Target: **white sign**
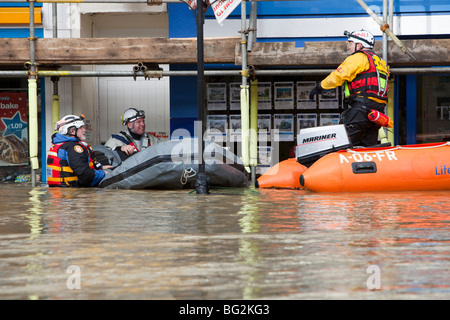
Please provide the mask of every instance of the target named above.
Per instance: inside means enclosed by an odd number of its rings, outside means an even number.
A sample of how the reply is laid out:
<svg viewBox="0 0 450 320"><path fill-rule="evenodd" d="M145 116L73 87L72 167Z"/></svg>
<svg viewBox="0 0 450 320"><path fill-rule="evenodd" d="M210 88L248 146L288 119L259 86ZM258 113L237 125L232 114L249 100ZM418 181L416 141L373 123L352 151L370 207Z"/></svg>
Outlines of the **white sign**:
<svg viewBox="0 0 450 320"><path fill-rule="evenodd" d="M197 4L197 0L183 0L192 10L196 9Z"/></svg>
<svg viewBox="0 0 450 320"><path fill-rule="evenodd" d="M212 4L211 5L216 18L219 24L222 24L224 20L228 17L235 8L240 4L242 0L209 0L205 2L208 4L212 2ZM183 0L192 10L196 9L197 5L197 0Z"/></svg>
<svg viewBox="0 0 450 320"><path fill-rule="evenodd" d="M211 5L216 18L219 24L222 24L223 22L231 13L241 2L241 0L218 0L220 1L213 2L212 5Z"/></svg>

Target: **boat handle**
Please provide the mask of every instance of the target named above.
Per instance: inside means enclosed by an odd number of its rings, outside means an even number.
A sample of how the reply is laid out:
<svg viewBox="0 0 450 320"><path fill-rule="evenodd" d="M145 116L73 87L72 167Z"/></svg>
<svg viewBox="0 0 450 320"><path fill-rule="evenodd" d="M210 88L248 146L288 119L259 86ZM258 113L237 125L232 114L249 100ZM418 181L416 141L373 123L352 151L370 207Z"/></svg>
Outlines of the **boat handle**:
<svg viewBox="0 0 450 320"><path fill-rule="evenodd" d="M353 173L357 174L370 173L376 173L377 171L377 167L375 162L353 162L352 165Z"/></svg>

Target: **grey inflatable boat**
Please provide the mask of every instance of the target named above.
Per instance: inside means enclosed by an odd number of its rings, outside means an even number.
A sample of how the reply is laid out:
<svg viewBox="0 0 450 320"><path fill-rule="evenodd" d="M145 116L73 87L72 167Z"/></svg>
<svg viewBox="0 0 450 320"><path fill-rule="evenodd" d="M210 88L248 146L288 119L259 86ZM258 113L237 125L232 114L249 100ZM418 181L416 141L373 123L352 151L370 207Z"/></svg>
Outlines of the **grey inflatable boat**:
<svg viewBox="0 0 450 320"><path fill-rule="evenodd" d="M194 188L199 171L198 139L183 139L162 142L141 151L121 162L117 152L109 150L102 146L97 146L93 148L98 159L100 154L103 159L108 159L108 163L117 166L100 182L99 187L104 188L129 189L187 189ZM233 153L211 141L205 141L204 154L205 172L210 186L231 187L247 187L249 182L247 173L241 160Z"/></svg>

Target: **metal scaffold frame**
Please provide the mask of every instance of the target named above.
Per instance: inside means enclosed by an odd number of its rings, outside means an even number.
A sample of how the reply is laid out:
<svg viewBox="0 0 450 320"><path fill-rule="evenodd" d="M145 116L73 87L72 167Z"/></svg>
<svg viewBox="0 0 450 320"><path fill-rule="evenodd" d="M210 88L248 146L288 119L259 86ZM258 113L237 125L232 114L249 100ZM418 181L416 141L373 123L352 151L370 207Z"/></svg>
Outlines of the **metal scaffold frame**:
<svg viewBox="0 0 450 320"><path fill-rule="evenodd" d="M248 77L250 79L250 70L253 77L269 75L283 75L287 76L300 75L326 75L333 71L329 69L285 69L253 70L247 66L247 52L251 50L252 44L256 39L256 2L269 0L251 0L250 24L247 29L247 21L246 4L248 0L241 0L241 70L204 70L203 53L203 32L204 14L203 10L197 10L196 18L197 28L197 71L132 71L128 72L120 71L53 71L37 70L35 59L34 7L34 3L53 3L53 37L57 38L56 15L56 4L61 3L145 3L149 5L159 5L163 3L184 3L181 0L47 0L0 0L0 2L17 3L29 2L30 20L29 26L30 32L30 55L29 70L19 71L0 71L0 77L28 77L29 111L30 160L32 171L32 187L36 185L36 170L40 169L37 155L38 131L37 120L37 99L36 82L38 77L53 77L53 95L55 100L52 106L54 118L59 116L58 78L63 77L131 77L160 78L166 76L198 76L198 116L201 123L203 123L204 111L204 76L242 76L241 93L242 139L242 152L244 165L251 170L253 183L255 183L255 176L257 149L255 120L257 116L257 107L252 105L250 113ZM393 0L383 0L383 21L361 0L356 0L375 21L383 32L383 58L388 61L387 42L387 36L391 37L398 46L415 61L414 56L390 30L388 21L392 21L393 13ZM450 67L430 68L391 68L391 73L400 74L450 73ZM203 7L203 0L197 0L197 7ZM204 146L202 141L201 151ZM292 1L290 0L277 0L281 1ZM388 17L388 8L390 13ZM197 193L205 193L201 191Z"/></svg>

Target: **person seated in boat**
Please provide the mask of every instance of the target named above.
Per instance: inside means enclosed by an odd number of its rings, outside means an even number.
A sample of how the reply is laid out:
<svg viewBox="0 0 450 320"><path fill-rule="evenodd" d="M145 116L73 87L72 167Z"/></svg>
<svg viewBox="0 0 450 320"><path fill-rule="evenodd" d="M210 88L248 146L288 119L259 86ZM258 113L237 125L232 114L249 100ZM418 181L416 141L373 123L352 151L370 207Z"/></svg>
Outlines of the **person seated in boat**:
<svg viewBox="0 0 450 320"><path fill-rule="evenodd" d="M47 182L50 187L96 187L108 172L109 166L103 166L96 161L93 149L89 144L85 142L85 130L84 116L67 115L57 122L55 126L55 132L52 136L52 145L48 153L47 162Z"/></svg>
<svg viewBox="0 0 450 320"><path fill-rule="evenodd" d="M105 146L112 150L117 151L122 161L136 153L152 145L156 144L161 141L155 136L146 133L145 114L144 110L139 110L135 108L129 108L123 113L121 121L122 125L127 127L127 130L114 134L106 141Z"/></svg>
<svg viewBox="0 0 450 320"><path fill-rule="evenodd" d="M372 108L383 113L388 100L388 85L389 69L386 62L379 57L373 50L374 42L374 38L372 34L365 30L350 32L345 31L344 34L348 37L347 48L350 54L343 62L311 91L309 96L312 101L314 96L322 91L335 88L344 84L345 97L349 107L341 115L340 123L345 125L351 142L353 146L373 146L377 144L379 125L369 120L368 115Z"/></svg>

